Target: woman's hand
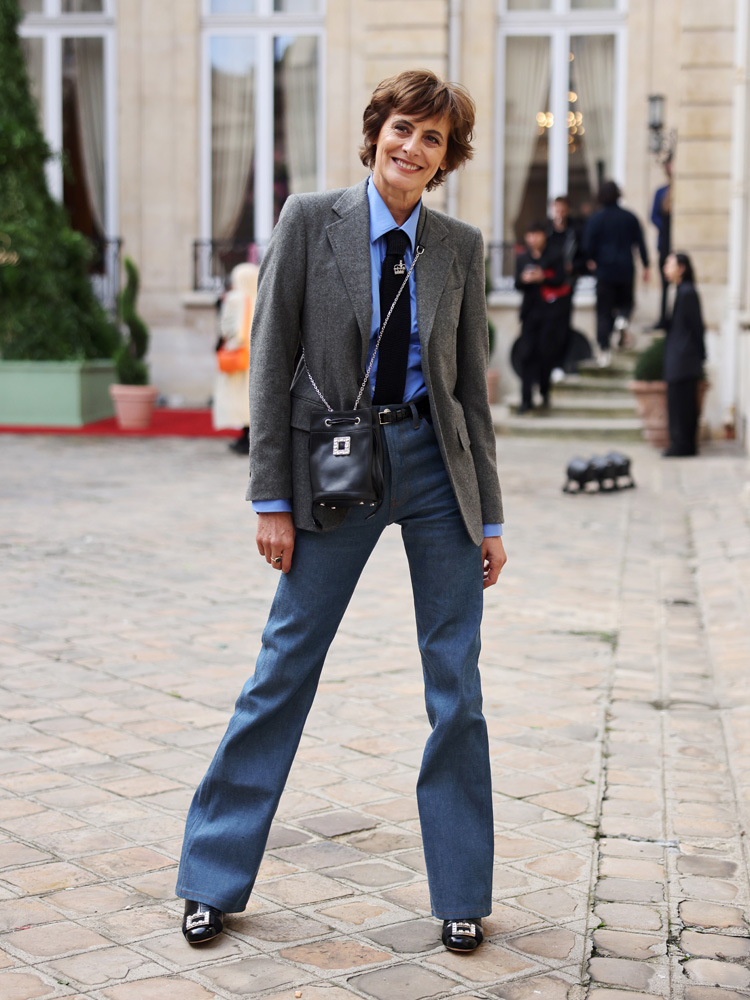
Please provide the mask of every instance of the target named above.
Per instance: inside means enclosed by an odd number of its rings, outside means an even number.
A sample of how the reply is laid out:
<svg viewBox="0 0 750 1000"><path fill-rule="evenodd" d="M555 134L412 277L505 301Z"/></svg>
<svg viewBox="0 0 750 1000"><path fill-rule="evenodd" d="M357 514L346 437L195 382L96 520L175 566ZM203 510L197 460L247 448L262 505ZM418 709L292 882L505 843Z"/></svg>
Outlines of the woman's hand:
<svg viewBox="0 0 750 1000"><path fill-rule="evenodd" d="M496 583L507 559L501 535L494 537L484 537L482 544L483 576L483 589L486 589Z"/></svg>
<svg viewBox="0 0 750 1000"><path fill-rule="evenodd" d="M291 567L295 538L295 530L291 512L269 512L258 514L258 524L256 534L256 541L259 552L273 568L288 574Z"/></svg>

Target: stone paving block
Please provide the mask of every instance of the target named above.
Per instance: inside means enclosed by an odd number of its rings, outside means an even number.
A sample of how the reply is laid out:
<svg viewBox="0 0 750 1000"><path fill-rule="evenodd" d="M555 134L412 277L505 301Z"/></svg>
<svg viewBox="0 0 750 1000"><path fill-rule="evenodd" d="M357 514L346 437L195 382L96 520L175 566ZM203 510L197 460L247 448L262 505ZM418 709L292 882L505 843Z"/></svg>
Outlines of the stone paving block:
<svg viewBox="0 0 750 1000"><path fill-rule="evenodd" d="M96 920L93 926L114 942L124 944L163 931L170 930L180 923L181 917L174 913L169 912L161 908L138 906L127 910L109 914Z"/></svg>
<svg viewBox="0 0 750 1000"><path fill-rule="evenodd" d="M404 849L414 849L421 848L421 838L402 829L389 826L370 833L359 833L347 838L347 843L352 847L364 851L380 855Z"/></svg>
<svg viewBox="0 0 750 1000"><path fill-rule="evenodd" d="M332 811L321 815L300 820L300 824L307 829L324 837L335 837L372 828L378 825L378 820L372 817L350 811Z"/></svg>
<svg viewBox="0 0 750 1000"><path fill-rule="evenodd" d="M699 984L709 986L720 986L743 990L750 986L750 969L735 963L703 958L692 958L685 962L683 968L690 980Z"/></svg>
<svg viewBox="0 0 750 1000"><path fill-rule="evenodd" d="M27 972L8 972L0 975L0 994L4 1000L31 1000L35 998L48 996L52 993L53 987L43 981L38 975Z"/></svg>
<svg viewBox="0 0 750 1000"><path fill-rule="evenodd" d="M321 841L298 846L286 848L274 849L274 853L279 857L298 867L314 870L345 864L366 859L368 855L363 851L359 851L342 843L327 841Z"/></svg>
<svg viewBox="0 0 750 1000"><path fill-rule="evenodd" d="M689 927L694 926L712 928L726 928L735 927L745 929L745 923L742 910L737 907L716 904L693 900L689 900L679 903L679 915L685 926Z"/></svg>
<svg viewBox="0 0 750 1000"><path fill-rule="evenodd" d="M159 869L174 866L174 861L147 848L139 847L134 847L87 857L79 859L81 864L102 875L115 878L154 871Z"/></svg>
<svg viewBox="0 0 750 1000"><path fill-rule="evenodd" d="M638 1000L638 998L643 998L643 1000L656 1000L657 994L621 990L596 987L589 991L587 995L587 1000ZM664 994L658 994L659 997L664 997Z"/></svg>
<svg viewBox="0 0 750 1000"><path fill-rule="evenodd" d="M595 957L589 960L589 974L594 982L626 987L637 990L650 991L652 987L659 988L659 978L667 979L665 973L660 974L656 966L624 959L599 957Z"/></svg>
<svg viewBox="0 0 750 1000"><path fill-rule="evenodd" d="M197 983L189 981L182 977L178 979L172 979L164 977L157 977L137 981L116 986L103 990L101 995L111 1000L214 1000L215 994L213 990L208 990Z"/></svg>
<svg viewBox="0 0 750 1000"><path fill-rule="evenodd" d="M179 969L187 969L209 962L220 961L248 954L248 947L226 933L213 940L206 943L199 948L188 945L183 936L178 925L171 933L149 938L141 942L140 947L153 956L157 962L166 962L168 966L175 966Z"/></svg>
<svg viewBox="0 0 750 1000"><path fill-rule="evenodd" d="M720 878L730 878L734 876L737 870L736 862L716 857L697 855L682 855L677 860L677 867L679 872L686 875L695 875Z"/></svg>
<svg viewBox="0 0 750 1000"><path fill-rule="evenodd" d="M685 990L685 1000L747 1000L748 993L744 991L740 992L719 988L696 986L688 986Z"/></svg>
<svg viewBox="0 0 750 1000"><path fill-rule="evenodd" d="M114 980L122 980L134 973L140 978L157 976L163 971L163 967L153 962L129 948L118 946L113 946L50 962L48 967L63 978L83 987L97 987L104 986Z"/></svg>
<svg viewBox="0 0 750 1000"><path fill-rule="evenodd" d="M536 839L500 835L495 837L495 856L506 859L534 858L538 856L552 853L555 849L548 844Z"/></svg>
<svg viewBox="0 0 750 1000"><path fill-rule="evenodd" d="M584 900L580 897L560 888L539 891L523 895L518 897L518 902L524 906L550 919L560 918L565 920L580 916L585 909Z"/></svg>
<svg viewBox="0 0 750 1000"><path fill-rule="evenodd" d="M663 860L664 854L664 848L657 844L635 842L622 839L611 839L606 837L599 840L599 849L602 855L620 857L625 858Z"/></svg>
<svg viewBox="0 0 750 1000"><path fill-rule="evenodd" d="M532 933L509 939L507 943L526 954L544 959L552 959L560 961L567 960L575 949L578 940L575 934L564 928L547 928Z"/></svg>
<svg viewBox="0 0 750 1000"><path fill-rule="evenodd" d="M369 947L353 940L343 939L328 939L283 949L279 953L280 957L303 966L309 966L328 971L344 971L385 962L391 958L389 953Z"/></svg>
<svg viewBox="0 0 750 1000"><path fill-rule="evenodd" d="M412 920L401 923L393 923L386 927L368 933L367 937L377 944L390 948L400 954L417 953L432 950L441 945L441 924L437 919L432 918Z"/></svg>
<svg viewBox="0 0 750 1000"><path fill-rule="evenodd" d="M0 864L4 870L6 869L28 864L50 860L50 855L24 844L17 844L11 843L3 845L2 852L0 855Z"/></svg>
<svg viewBox="0 0 750 1000"><path fill-rule="evenodd" d="M400 884L415 878L414 872L382 862L370 862L353 864L342 867L327 869L326 874L338 879L343 879L368 888L377 888L389 885Z"/></svg>
<svg viewBox="0 0 750 1000"><path fill-rule="evenodd" d="M393 1000L397 997L401 1000L426 1000L446 992L454 987L456 983L419 966L408 964L401 964L351 977L349 981L353 988L376 1000Z"/></svg>
<svg viewBox="0 0 750 1000"><path fill-rule="evenodd" d="M371 902L358 901L322 908L317 911L324 917L328 916L335 920L344 922L359 926L376 919L383 914L390 912L386 906L375 905Z"/></svg>
<svg viewBox="0 0 750 1000"><path fill-rule="evenodd" d="M93 882L97 880L97 876L77 866L63 862L51 862L46 864L19 869L3 873L3 880L17 887L26 893L32 894L57 890Z"/></svg>
<svg viewBox="0 0 750 1000"><path fill-rule="evenodd" d="M499 946L491 943L486 943L470 956L444 950L426 959L432 966L447 970L462 979L476 984L487 984L537 968L535 962L526 960Z"/></svg>
<svg viewBox="0 0 750 1000"><path fill-rule="evenodd" d="M664 900L664 888L659 882L634 879L614 878L603 878L598 881L595 892L598 900L610 902L659 903Z"/></svg>
<svg viewBox="0 0 750 1000"><path fill-rule="evenodd" d="M639 934L600 928L594 931L593 940L596 949L613 957L646 961L666 954L666 942L663 936Z"/></svg>
<svg viewBox="0 0 750 1000"><path fill-rule="evenodd" d="M21 899L14 899L0 902L0 933L39 924L49 923L59 919L59 913L45 902L31 897Z"/></svg>
<svg viewBox="0 0 750 1000"><path fill-rule="evenodd" d="M268 913L250 917L243 921L242 934L267 942L284 943L300 941L325 935L330 932L330 925L289 911L285 910L274 913ZM234 929L236 925L234 921L229 925Z"/></svg>
<svg viewBox="0 0 750 1000"><path fill-rule="evenodd" d="M296 993L301 991L303 1000L350 1000L357 995L350 991L334 985L308 985L304 985L304 989L299 991L293 988L288 989L282 993L274 994L263 999L266 1000L292 1000L296 997Z"/></svg>
<svg viewBox="0 0 750 1000"><path fill-rule="evenodd" d="M664 866L659 862L629 858L619 858L611 857L603 857L599 867L599 873L601 877L612 877L657 881L665 878Z"/></svg>
<svg viewBox="0 0 750 1000"><path fill-rule="evenodd" d="M353 895L354 891L342 883L322 875L314 873L302 873L264 882L257 890L261 895L288 905L302 905L342 897Z"/></svg>
<svg viewBox="0 0 750 1000"><path fill-rule="evenodd" d="M76 923L66 922L43 925L14 932L3 939L4 943L20 950L36 959L58 956L99 947L106 947L109 943L105 938L89 929L83 928Z"/></svg>
<svg viewBox="0 0 750 1000"><path fill-rule="evenodd" d="M264 957L252 957L228 964L206 967L200 970L200 976L208 980L218 988L238 996L253 996L266 990L275 989L293 982L299 984L308 981L311 977L300 970Z"/></svg>
<svg viewBox="0 0 750 1000"><path fill-rule="evenodd" d="M135 877L128 877L125 883L137 892L159 899L174 899L174 890L176 882L177 866L169 868Z"/></svg>
<svg viewBox="0 0 750 1000"><path fill-rule="evenodd" d="M680 937L680 947L685 954L693 956L721 959L740 960L750 958L750 938L721 935L684 930Z"/></svg>
<svg viewBox="0 0 750 1000"><path fill-rule="evenodd" d="M563 882L574 882L587 875L590 865L590 860L572 852L566 852L559 854L555 854L526 863L524 867L533 873L550 877Z"/></svg>
<svg viewBox="0 0 750 1000"><path fill-rule="evenodd" d="M714 877L696 876L688 876L680 879L679 884L684 895L700 899L722 902L732 902L738 895L738 886L726 881Z"/></svg>
<svg viewBox="0 0 750 1000"><path fill-rule="evenodd" d="M489 994L501 1000L567 1000L570 983L549 975L523 977L519 982L505 984L491 990ZM632 994L628 994L631 999Z"/></svg>

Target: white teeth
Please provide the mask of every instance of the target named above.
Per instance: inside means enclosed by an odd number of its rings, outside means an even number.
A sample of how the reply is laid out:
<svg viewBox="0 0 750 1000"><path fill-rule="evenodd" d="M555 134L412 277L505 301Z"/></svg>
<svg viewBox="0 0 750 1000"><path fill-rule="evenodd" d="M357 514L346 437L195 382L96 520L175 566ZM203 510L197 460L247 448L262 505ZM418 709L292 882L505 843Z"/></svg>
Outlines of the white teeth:
<svg viewBox="0 0 750 1000"><path fill-rule="evenodd" d="M413 165L406 162L397 158L394 158L396 163L403 168L411 171L415 171L421 169L418 165Z"/></svg>

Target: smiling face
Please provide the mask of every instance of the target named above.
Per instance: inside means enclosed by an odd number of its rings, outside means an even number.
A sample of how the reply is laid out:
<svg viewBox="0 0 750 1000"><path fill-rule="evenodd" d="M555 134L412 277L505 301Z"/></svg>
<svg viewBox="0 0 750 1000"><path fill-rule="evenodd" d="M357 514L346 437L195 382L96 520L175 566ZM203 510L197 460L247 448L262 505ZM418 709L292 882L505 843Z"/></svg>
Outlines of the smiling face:
<svg viewBox="0 0 750 1000"><path fill-rule="evenodd" d="M450 125L448 116L436 116L421 120L406 114L392 113L383 124L377 139L373 180L378 191L392 212L394 208L400 211L413 209L427 186L439 169L445 169Z"/></svg>

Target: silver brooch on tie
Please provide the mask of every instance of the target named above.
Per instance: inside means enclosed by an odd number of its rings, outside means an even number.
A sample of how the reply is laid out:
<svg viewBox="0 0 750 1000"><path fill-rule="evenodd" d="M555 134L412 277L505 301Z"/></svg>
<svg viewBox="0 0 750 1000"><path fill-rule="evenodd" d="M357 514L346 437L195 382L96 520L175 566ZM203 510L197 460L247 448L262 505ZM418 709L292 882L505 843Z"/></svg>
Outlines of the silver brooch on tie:
<svg viewBox="0 0 750 1000"><path fill-rule="evenodd" d="M393 266L393 272L395 276L400 276L406 273L406 268L403 259L397 264Z"/></svg>

